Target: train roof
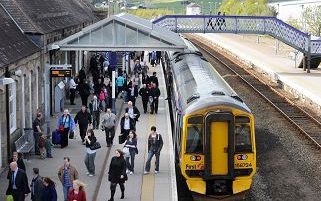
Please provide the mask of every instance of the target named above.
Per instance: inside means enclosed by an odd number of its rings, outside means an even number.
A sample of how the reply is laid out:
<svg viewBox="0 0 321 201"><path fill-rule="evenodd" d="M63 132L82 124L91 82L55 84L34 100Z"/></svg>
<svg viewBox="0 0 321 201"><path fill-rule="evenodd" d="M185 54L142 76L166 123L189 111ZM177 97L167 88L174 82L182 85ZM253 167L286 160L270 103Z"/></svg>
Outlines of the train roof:
<svg viewBox="0 0 321 201"><path fill-rule="evenodd" d="M181 52L171 52L169 56L171 60L173 76L179 96L179 102L180 106L186 113L190 113L199 109L219 105L224 105L233 107L247 112L251 112L244 102L241 100L235 92L226 82L215 69L202 55L192 43L184 39L185 44L187 45L188 49Z"/></svg>

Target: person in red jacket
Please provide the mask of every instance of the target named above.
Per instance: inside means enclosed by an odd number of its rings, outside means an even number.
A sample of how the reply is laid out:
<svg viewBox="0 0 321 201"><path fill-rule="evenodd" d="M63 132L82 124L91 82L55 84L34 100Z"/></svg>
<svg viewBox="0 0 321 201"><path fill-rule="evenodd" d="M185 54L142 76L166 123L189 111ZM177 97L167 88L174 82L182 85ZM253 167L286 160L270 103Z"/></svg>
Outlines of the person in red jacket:
<svg viewBox="0 0 321 201"><path fill-rule="evenodd" d="M85 184L78 180L74 180L73 183L73 188L69 191L68 196L68 201L86 201L86 194L84 189L85 185Z"/></svg>

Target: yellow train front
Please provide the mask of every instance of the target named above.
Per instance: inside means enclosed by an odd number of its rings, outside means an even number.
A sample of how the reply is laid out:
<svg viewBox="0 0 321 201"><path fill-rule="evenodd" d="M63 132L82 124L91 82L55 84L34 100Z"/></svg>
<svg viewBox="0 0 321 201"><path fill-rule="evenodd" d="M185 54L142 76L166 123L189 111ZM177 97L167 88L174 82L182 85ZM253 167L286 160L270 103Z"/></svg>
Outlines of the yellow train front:
<svg viewBox="0 0 321 201"><path fill-rule="evenodd" d="M253 177L256 171L256 155L254 125L254 118L250 110L218 73L213 67L189 41L184 40L186 44L189 48L183 52L169 52L166 54L167 66L172 72L173 78L173 82L171 90L171 99L173 123L173 136L175 147L177 160L181 173L185 179L188 187L195 197L210 198L215 198L219 199L237 197L234 195L244 195L251 187Z"/></svg>

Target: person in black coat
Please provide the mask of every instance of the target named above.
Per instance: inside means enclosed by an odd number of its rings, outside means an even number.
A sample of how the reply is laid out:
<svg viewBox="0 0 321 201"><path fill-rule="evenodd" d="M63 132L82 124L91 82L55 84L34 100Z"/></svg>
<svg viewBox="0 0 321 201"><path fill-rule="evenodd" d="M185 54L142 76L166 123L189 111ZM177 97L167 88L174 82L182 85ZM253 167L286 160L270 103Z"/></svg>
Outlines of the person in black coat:
<svg viewBox="0 0 321 201"><path fill-rule="evenodd" d="M80 97L81 95L82 105L85 105L87 108L88 104L87 106L88 102L88 98L90 94L90 87L88 83L86 82L80 82L77 87L79 92Z"/></svg>
<svg viewBox="0 0 321 201"><path fill-rule="evenodd" d="M142 98L143 108L145 115L147 111L148 102L150 94L149 90L146 86L146 84L143 84L143 87L139 90L139 94Z"/></svg>
<svg viewBox="0 0 321 201"><path fill-rule="evenodd" d="M153 75L149 77L149 81L152 83L155 83L157 87L159 86L159 82L157 77L156 72L153 72Z"/></svg>
<svg viewBox="0 0 321 201"><path fill-rule="evenodd" d="M114 196L117 184L121 185L120 186L121 192L121 199L124 199L124 194L125 188L124 184L127 179L126 168L126 162L123 155L124 155L122 151L118 149L116 150L116 154L111 160L110 167L109 165L108 179L111 183L110 185L111 195L111 199L110 197L109 201L114 201Z"/></svg>
<svg viewBox="0 0 321 201"><path fill-rule="evenodd" d="M130 81L127 86L128 101L132 101L133 105L135 106L136 99L138 96L138 88L137 84L133 81Z"/></svg>
<svg viewBox="0 0 321 201"><path fill-rule="evenodd" d="M46 177L43 179L44 187L42 194L42 200L45 201L57 201L57 193L55 188L55 184L50 178Z"/></svg>
<svg viewBox="0 0 321 201"><path fill-rule="evenodd" d="M140 116L140 112L136 106L133 106L133 104L130 100L128 103L128 107L125 109L125 113L128 113L130 117L134 120L134 126L136 123L136 121L138 121Z"/></svg>
<svg viewBox="0 0 321 201"><path fill-rule="evenodd" d="M9 165L11 162L16 162L18 166L18 168L24 170L26 173L26 168L24 162L19 153L15 151L15 153L14 151L12 157L9 161Z"/></svg>
<svg viewBox="0 0 321 201"><path fill-rule="evenodd" d="M92 123L92 119L91 115L86 108L87 107L83 105L81 109L76 115L74 120L76 125L77 123L79 124L80 136L82 140L83 145L85 141L86 132L88 128L88 125Z"/></svg>
<svg viewBox="0 0 321 201"><path fill-rule="evenodd" d="M14 201L23 201L25 200L25 196L30 193L30 189L28 183L28 179L26 174L24 170L18 168L17 163L15 162L11 162L10 165L9 182L8 189L7 187L6 195L12 195L14 199Z"/></svg>
<svg viewBox="0 0 321 201"><path fill-rule="evenodd" d="M31 190L31 200L34 201L42 201L42 194L44 186L43 183L42 178L39 174L39 169L37 168L33 168L33 173L34 175L30 186Z"/></svg>
<svg viewBox="0 0 321 201"><path fill-rule="evenodd" d="M128 135L130 130L135 130L134 121L132 118L131 119L128 113L124 113L126 114L121 118L120 124L121 128L121 134L125 135L126 139Z"/></svg>
<svg viewBox="0 0 321 201"><path fill-rule="evenodd" d="M158 87L154 82L153 85L151 89L150 90L150 95L153 99L153 100L150 107L151 107L151 112L149 113L153 114L155 112L156 115L158 111L158 105L160 93L160 91Z"/></svg>

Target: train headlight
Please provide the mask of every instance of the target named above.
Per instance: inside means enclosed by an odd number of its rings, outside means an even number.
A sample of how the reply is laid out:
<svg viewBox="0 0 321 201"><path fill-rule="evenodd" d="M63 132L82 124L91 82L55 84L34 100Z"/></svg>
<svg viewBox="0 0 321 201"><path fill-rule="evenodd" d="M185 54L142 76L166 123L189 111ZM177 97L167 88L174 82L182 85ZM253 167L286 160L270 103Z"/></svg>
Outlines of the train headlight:
<svg viewBox="0 0 321 201"><path fill-rule="evenodd" d="M248 159L248 156L245 154L241 155L238 155L237 158L239 160L244 160Z"/></svg>
<svg viewBox="0 0 321 201"><path fill-rule="evenodd" d="M200 161L201 160L201 156L197 155L192 155L190 158L191 161Z"/></svg>

